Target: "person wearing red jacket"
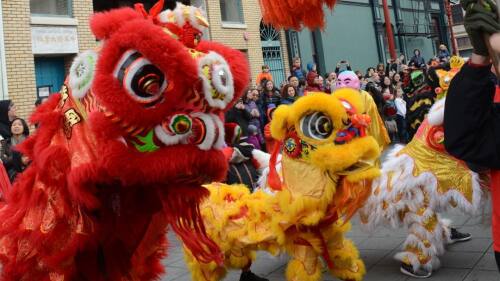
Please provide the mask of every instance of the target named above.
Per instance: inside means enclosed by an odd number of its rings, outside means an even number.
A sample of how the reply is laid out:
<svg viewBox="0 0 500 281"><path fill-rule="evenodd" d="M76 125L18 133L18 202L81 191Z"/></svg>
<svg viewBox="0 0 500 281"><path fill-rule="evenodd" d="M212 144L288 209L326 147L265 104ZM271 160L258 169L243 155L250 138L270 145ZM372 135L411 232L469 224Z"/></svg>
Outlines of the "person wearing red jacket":
<svg viewBox="0 0 500 281"><path fill-rule="evenodd" d="M445 147L450 154L467 162L471 167L482 167L491 169L492 226L495 256L497 264L500 270L500 104L494 103L495 87L495 78L491 71L491 64L484 36L494 34L490 41L493 48L500 52L500 24L498 23L497 8L492 1L462 0L461 3L466 11L464 22L466 30L469 35L474 51L469 61L454 78L450 86L446 101L444 119Z"/></svg>

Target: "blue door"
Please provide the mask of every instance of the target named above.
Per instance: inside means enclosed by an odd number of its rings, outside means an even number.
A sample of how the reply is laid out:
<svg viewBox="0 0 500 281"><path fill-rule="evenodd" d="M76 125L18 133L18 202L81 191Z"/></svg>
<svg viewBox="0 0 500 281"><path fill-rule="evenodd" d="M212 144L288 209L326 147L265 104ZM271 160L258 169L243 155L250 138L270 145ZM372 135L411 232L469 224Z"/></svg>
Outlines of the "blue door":
<svg viewBox="0 0 500 281"><path fill-rule="evenodd" d="M65 65L63 57L36 57L35 60L35 67L36 83L37 89L40 87L50 87L50 92L53 93L59 91L64 82L65 76Z"/></svg>
<svg viewBox="0 0 500 281"><path fill-rule="evenodd" d="M270 66L270 71L273 77L274 83L276 87L280 88L281 83L286 80L286 75L281 52L280 33L271 26L270 25L266 25L261 22L260 27L262 50L264 64Z"/></svg>

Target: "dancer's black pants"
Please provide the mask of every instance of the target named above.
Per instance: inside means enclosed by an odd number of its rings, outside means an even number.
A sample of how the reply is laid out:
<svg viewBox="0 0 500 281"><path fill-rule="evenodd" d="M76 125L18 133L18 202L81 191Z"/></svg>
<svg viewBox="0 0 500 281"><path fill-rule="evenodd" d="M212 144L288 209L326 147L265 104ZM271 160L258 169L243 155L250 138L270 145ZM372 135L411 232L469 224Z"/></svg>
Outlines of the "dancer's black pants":
<svg viewBox="0 0 500 281"><path fill-rule="evenodd" d="M495 252L495 257L497 265L497 266L500 272L500 252Z"/></svg>

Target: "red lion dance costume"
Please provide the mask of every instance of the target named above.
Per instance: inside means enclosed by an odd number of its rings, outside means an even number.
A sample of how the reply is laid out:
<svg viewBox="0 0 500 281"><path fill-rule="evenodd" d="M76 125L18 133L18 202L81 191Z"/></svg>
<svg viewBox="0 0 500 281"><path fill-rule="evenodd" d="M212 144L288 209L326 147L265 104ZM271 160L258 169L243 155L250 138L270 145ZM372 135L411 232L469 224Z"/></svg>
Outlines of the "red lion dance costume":
<svg viewBox="0 0 500 281"><path fill-rule="evenodd" d="M198 204L208 193L202 184L224 179L227 166L222 150L224 143L223 114L239 97L249 78L247 62L242 53L219 44L200 41L202 31L208 24L199 9L180 5L173 11L162 11L163 0L147 13L140 4L135 9L123 8L92 16L91 27L93 34L104 43L97 51L88 51L78 56L70 70L70 74L59 95L54 95L33 114L31 121L40 125L38 131L22 145L21 150L32 159L32 164L19 178L6 198L7 204L0 209L0 257L3 264L2 280L52 281L71 280L156 280L163 271L160 261L166 254L166 230L168 224L182 238L184 243L200 261L222 263L222 255L218 247L207 237L201 218Z"/></svg>

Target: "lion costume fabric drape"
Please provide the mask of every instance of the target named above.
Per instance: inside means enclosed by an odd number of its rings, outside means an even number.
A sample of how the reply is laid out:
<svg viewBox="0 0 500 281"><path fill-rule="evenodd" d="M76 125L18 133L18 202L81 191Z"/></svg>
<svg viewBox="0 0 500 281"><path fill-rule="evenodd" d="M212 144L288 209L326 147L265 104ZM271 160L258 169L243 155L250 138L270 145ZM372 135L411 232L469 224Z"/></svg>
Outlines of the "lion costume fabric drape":
<svg viewBox="0 0 500 281"><path fill-rule="evenodd" d="M208 23L200 9L179 4L175 10L162 11L162 0L147 13L140 4L134 8L122 8L94 15L91 21L91 30L102 43L99 48L82 53L75 60L60 94L55 94L37 110L30 120L40 127L20 148L33 162L19 178L8 195L8 203L0 209L0 259L4 265L1 280L156 280L164 269L160 262L167 252L166 230L168 225L183 239L186 246L200 261L222 263L222 254L218 246L208 238L202 221L198 204L209 193L201 184L224 179L227 166L222 150L224 142L223 114L240 96L249 79L248 66L242 53L219 44L199 40Z"/></svg>

